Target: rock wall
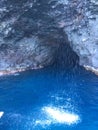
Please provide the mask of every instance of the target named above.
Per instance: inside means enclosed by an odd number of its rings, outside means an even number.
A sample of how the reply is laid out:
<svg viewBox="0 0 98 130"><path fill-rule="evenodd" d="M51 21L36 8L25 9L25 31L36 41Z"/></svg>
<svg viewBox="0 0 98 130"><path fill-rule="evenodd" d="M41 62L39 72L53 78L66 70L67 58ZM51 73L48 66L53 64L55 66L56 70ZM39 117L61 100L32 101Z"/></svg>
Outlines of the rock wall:
<svg viewBox="0 0 98 130"><path fill-rule="evenodd" d="M62 34L62 30L55 26L55 21L49 16L48 15L48 11L49 9L47 1L43 1L25 0L18 1L14 0L4 0L0 1L0 51L0 68L1 74L4 73L14 72L23 70L28 69L38 69L53 63L55 61L57 53L59 46L60 40L66 40L66 38L63 38L61 34Z"/></svg>
<svg viewBox="0 0 98 130"><path fill-rule="evenodd" d="M83 0L85 1L77 0L60 0L62 1L56 0L55 6L53 6L54 10L53 15L56 14L55 16L54 16L56 20L57 26L63 29L66 34L68 38L69 43L71 47L76 53L79 57L79 64L83 66L89 70L91 70L97 73L98 73L98 1L96 0Z"/></svg>
<svg viewBox="0 0 98 130"><path fill-rule="evenodd" d="M89 0L81 1L77 0L79 1L74 1L72 5L72 9L74 7L75 10L74 11L73 18L70 26L64 27L65 33L67 33L70 44L74 51L76 52L80 59L80 65L82 65L88 68L93 68L97 70L98 68L98 1L96 0ZM73 13L73 10L72 11Z"/></svg>
<svg viewBox="0 0 98 130"><path fill-rule="evenodd" d="M33 68L39 68L53 63L57 57L59 52L59 48L63 42L66 46L68 43L71 47L79 57L79 64L88 68L97 70L98 66L98 10L98 0L83 0L85 1L77 0L1 0L0 3L0 59L0 71L9 70L19 70ZM65 53L66 55L66 50Z"/></svg>

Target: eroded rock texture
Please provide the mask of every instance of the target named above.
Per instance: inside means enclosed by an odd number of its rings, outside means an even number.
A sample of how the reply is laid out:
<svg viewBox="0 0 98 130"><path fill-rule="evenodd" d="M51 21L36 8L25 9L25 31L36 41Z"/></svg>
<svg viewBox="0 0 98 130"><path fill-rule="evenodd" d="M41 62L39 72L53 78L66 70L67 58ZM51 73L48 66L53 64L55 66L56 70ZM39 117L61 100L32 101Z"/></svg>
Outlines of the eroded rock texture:
<svg viewBox="0 0 98 130"><path fill-rule="evenodd" d="M95 71L98 71L98 1L96 0L82 0L84 1L78 0L60 0L62 1L57 0L57 4L55 4L54 8L55 12L54 10L53 14L57 13L57 18L55 18L57 22L58 26L62 28L66 34L67 34L69 43L72 48L76 53L79 57L80 61L80 65L81 65L87 68L88 69ZM57 9L55 9L56 7ZM56 10L58 9L58 11Z"/></svg>
<svg viewBox="0 0 98 130"><path fill-rule="evenodd" d="M77 1L73 1L73 3L71 7L72 12L72 16L70 16L72 19L69 26L64 27L64 29L68 36L68 38L73 49L78 55L80 59L80 64L84 66L87 66L92 67L96 69L98 68L98 1L96 0L87 0L83 1L75 0ZM65 24L65 26L66 26L66 21L67 20L63 21Z"/></svg>
<svg viewBox="0 0 98 130"><path fill-rule="evenodd" d="M53 63L55 60L57 53L60 41L64 41L67 39L66 38L62 36L62 30L55 26L55 22L54 18L53 18L48 15L49 9L50 11L51 6L48 7L48 1L44 1L24 0L19 1L13 0L4 0L0 1L0 70L5 72L5 70L10 71L14 71L27 69L31 68L35 69L43 67Z"/></svg>
<svg viewBox="0 0 98 130"><path fill-rule="evenodd" d="M94 67L96 70L98 67L98 1L96 0L41 0L1 0L0 3L0 70L18 70L19 68L23 69L30 68L39 68L50 64L54 62L58 55L57 53L60 53L58 48L60 47L62 43L64 43L69 44L79 57L81 65L86 66ZM66 55L66 50L65 53Z"/></svg>

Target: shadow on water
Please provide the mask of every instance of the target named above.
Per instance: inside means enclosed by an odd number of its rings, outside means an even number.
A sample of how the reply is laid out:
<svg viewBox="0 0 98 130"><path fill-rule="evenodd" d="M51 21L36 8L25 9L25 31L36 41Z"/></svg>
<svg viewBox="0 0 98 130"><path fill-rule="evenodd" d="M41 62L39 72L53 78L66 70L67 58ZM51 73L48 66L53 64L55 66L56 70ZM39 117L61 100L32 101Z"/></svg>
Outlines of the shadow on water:
<svg viewBox="0 0 98 130"><path fill-rule="evenodd" d="M73 53L75 52L70 51L70 46L69 48L65 46L60 48L60 55L58 55L57 61L54 65L38 70L34 70L21 73L19 75L15 75L2 77L0 79L0 111L4 112L0 119L0 130L40 130L44 129L49 130L47 129L54 130L84 130L82 129L91 130L97 130L98 126L98 116L96 116L96 113L98 113L98 77L93 74L92 73L87 71L83 68L78 65L78 57ZM66 120L66 116L70 117ZM59 115L60 119L57 119ZM70 54L66 52L71 52ZM70 115L66 115L66 113L68 114Z"/></svg>

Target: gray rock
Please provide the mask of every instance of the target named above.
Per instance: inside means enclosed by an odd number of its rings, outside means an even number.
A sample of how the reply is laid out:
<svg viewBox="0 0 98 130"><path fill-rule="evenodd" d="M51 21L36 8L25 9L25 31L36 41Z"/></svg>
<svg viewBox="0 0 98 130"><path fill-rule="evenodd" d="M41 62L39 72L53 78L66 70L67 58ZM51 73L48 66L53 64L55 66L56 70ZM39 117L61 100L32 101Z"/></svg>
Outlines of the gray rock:
<svg viewBox="0 0 98 130"><path fill-rule="evenodd" d="M73 20L75 22L70 26L65 28L65 32L67 33L69 41L70 41L70 44L73 49L78 55L80 58L80 64L84 66L84 65L86 66L90 66L96 68L98 68L98 14L97 10L98 6L98 2L94 0L93 2L93 0L89 1L91 0L87 1L86 3L83 3L84 1L82 3L82 8L81 12L78 10L77 9L78 13L77 18ZM83 6L84 4L84 8Z"/></svg>
<svg viewBox="0 0 98 130"><path fill-rule="evenodd" d="M55 8L58 6L62 5L61 8L62 9L59 9L58 17L56 18L55 18L58 25L58 26L62 28L68 37L68 40L71 47L76 53L79 57L79 61L80 65L84 66L85 67L90 68L91 71L93 69L97 71L98 69L98 1L96 0L87 0L83 1L79 0L63 0L59 2L58 0L57 0Z"/></svg>
<svg viewBox="0 0 98 130"><path fill-rule="evenodd" d="M56 49L54 47L47 44L42 43L40 39L40 42L39 39L37 37L34 37L30 38L25 38L18 41L17 44L13 45L15 44L1 44L0 49L0 71L6 70L9 71L15 70L19 71L17 70L32 69L36 69L41 68L48 65L53 63L55 59L55 56L54 56Z"/></svg>
<svg viewBox="0 0 98 130"><path fill-rule="evenodd" d="M48 15L46 11L45 13L44 8L45 4L47 7L47 1L46 4L43 0L43 6L42 8L41 2L38 2L31 0L26 1L26 0L17 1L13 0L2 0L0 3L0 52L0 71L4 71L5 74L5 70L10 71L14 71L12 70L18 71L26 69L35 69L43 67L51 64L55 61L56 55L58 48L58 40L59 35L57 27L55 27L55 23L50 16L48 19ZM51 25L48 25L50 21Z"/></svg>
<svg viewBox="0 0 98 130"><path fill-rule="evenodd" d="M69 44L74 51L79 57L79 61L80 65L85 66L93 67L94 69L98 69L98 1L96 0L86 0L84 1L78 0L26 0L1 0L0 3L0 59L0 69L3 70L9 69L30 68L34 68L42 66L46 66L53 63L57 57L57 53L59 53L58 49L62 43L66 43L65 46ZM65 56L66 54L67 50L66 52L65 50Z"/></svg>

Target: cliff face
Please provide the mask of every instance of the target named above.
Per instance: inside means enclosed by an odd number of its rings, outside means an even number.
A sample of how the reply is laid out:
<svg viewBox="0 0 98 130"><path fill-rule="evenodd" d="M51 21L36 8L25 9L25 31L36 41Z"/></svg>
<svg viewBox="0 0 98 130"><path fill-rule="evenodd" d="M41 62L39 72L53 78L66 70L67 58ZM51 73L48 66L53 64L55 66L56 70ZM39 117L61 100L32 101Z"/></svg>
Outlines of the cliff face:
<svg viewBox="0 0 98 130"><path fill-rule="evenodd" d="M87 0L83 1L79 0L65 0L59 1L57 0L57 2L54 7L54 12L51 14L57 14L56 19L55 17L58 27L63 29L66 34L68 38L69 43L71 47L76 53L79 57L80 62L79 60L80 65L81 65L93 71L97 72L98 70L98 1L96 0Z"/></svg>
<svg viewBox="0 0 98 130"><path fill-rule="evenodd" d="M98 1L96 0L88 0L84 1L79 0L75 1L71 1L67 3L68 11L70 6L72 15L70 17L73 20L70 20L69 25L69 27L66 23L66 20L68 17L66 19L65 17L63 22L61 21L64 25L64 28L66 35L67 33L68 39L70 42L70 44L74 51L76 52L80 59L80 64L88 69L92 70L96 72L97 72L98 68Z"/></svg>
<svg viewBox="0 0 98 130"><path fill-rule="evenodd" d="M49 16L48 15L48 11L50 8L47 1L43 1L25 0L18 1L12 0L3 0L1 1L0 2L0 49L0 69L1 73L6 73L5 71L6 69L8 73L11 71L16 72L14 71L19 71L32 68L33 69L41 68L48 65L53 63L55 60L57 53L57 52L59 45L60 40L64 40L64 42L66 38L63 38L61 34L63 30L59 30L56 25L55 27L55 23L54 19Z"/></svg>
<svg viewBox="0 0 98 130"><path fill-rule="evenodd" d="M98 60L98 37L98 4L97 0L87 0L83 1L79 0L20 0L1 0L0 3L0 59L0 69L1 71L8 70L19 70L33 68L39 68L50 64L54 62L60 52L58 51L61 44L64 43L69 44L79 57L81 66L82 65L88 67L88 66L93 67L96 69L98 68L98 63L97 58ZM65 53L66 55L66 50Z"/></svg>

